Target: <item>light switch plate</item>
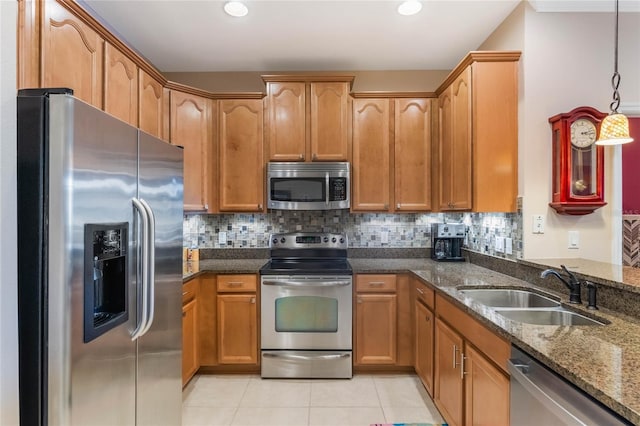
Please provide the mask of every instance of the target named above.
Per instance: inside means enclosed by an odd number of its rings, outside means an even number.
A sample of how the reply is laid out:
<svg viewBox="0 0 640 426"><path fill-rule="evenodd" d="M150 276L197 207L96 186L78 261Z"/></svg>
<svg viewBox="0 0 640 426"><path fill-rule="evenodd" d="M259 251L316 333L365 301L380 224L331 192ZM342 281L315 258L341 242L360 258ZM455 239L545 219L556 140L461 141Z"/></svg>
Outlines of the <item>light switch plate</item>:
<svg viewBox="0 0 640 426"><path fill-rule="evenodd" d="M227 233L223 231L222 231L218 233L218 243L222 245L227 243Z"/></svg>
<svg viewBox="0 0 640 426"><path fill-rule="evenodd" d="M579 249L579 241L580 243L579 231L568 231L568 248L571 249Z"/></svg>
<svg viewBox="0 0 640 426"><path fill-rule="evenodd" d="M495 251L499 253L504 253L504 248L505 238L503 237L497 236L495 240Z"/></svg>
<svg viewBox="0 0 640 426"><path fill-rule="evenodd" d="M509 255L513 254L512 238L505 238L505 253Z"/></svg>

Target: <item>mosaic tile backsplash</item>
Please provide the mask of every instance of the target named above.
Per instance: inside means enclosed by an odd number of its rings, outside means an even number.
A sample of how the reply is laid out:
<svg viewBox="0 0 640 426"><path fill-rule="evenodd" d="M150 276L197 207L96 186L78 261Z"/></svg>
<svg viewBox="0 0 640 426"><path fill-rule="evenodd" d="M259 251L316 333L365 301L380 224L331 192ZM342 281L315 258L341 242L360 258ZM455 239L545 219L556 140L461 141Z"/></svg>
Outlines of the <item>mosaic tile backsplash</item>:
<svg viewBox="0 0 640 426"><path fill-rule="evenodd" d="M346 210L316 211L281 211L277 210L262 214L186 215L184 219L184 241L186 246L202 248L268 248L269 234L274 233L299 231L345 233L348 238L350 248L429 248L431 244L431 223L446 222L462 222L467 225L466 248L484 254L510 259L522 258L522 214L499 213L459 213L397 214L352 214ZM512 253L496 252L496 237L511 238Z"/></svg>

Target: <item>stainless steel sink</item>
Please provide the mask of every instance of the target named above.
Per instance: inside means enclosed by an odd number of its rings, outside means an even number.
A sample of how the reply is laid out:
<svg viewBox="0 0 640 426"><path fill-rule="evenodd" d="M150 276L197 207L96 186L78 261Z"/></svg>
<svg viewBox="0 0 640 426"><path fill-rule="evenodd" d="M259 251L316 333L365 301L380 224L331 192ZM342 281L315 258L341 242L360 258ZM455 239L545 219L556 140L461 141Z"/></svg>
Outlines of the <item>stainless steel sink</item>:
<svg viewBox="0 0 640 426"><path fill-rule="evenodd" d="M559 325L563 326L580 325L605 325L600 322L587 317L567 310L561 309L496 309L495 312L511 320L530 324L543 325Z"/></svg>
<svg viewBox="0 0 640 426"><path fill-rule="evenodd" d="M536 293L524 290L506 289L468 289L466 290L459 290L460 293L486 306L492 307L515 308L536 308L559 307L560 303L554 300Z"/></svg>

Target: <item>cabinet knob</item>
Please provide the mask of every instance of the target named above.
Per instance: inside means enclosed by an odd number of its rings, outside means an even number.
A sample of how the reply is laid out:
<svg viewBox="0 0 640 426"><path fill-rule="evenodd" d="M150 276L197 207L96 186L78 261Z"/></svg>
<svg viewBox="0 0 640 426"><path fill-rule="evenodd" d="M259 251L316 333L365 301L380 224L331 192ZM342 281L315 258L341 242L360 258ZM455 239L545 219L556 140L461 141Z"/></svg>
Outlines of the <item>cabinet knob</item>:
<svg viewBox="0 0 640 426"><path fill-rule="evenodd" d="M430 321L430 316L428 315L425 316L425 321L428 322Z"/></svg>
<svg viewBox="0 0 640 426"><path fill-rule="evenodd" d="M317 155L318 154L314 153L312 154L312 158L314 161L317 160Z"/></svg>
<svg viewBox="0 0 640 426"><path fill-rule="evenodd" d="M204 209L208 211L209 209L209 208L208 204L205 204L204 207Z"/></svg>
<svg viewBox="0 0 640 426"><path fill-rule="evenodd" d="M399 203L397 203L396 207L397 209L401 209L401 204Z"/></svg>
<svg viewBox="0 0 640 426"><path fill-rule="evenodd" d="M300 160L304 160L304 154L299 154L299 158Z"/></svg>
<svg viewBox="0 0 640 426"><path fill-rule="evenodd" d="M389 206L388 204L384 204L384 210L388 210Z"/></svg>
<svg viewBox="0 0 640 426"><path fill-rule="evenodd" d="M256 303L256 298L254 297L252 297L250 301L253 305L254 304Z"/></svg>
<svg viewBox="0 0 640 426"><path fill-rule="evenodd" d="M182 312L182 316L183 318L186 317L186 312Z"/></svg>
<svg viewBox="0 0 640 426"><path fill-rule="evenodd" d="M263 205L262 204L258 204L257 208L259 209L257 210L262 210L263 209Z"/></svg>
<svg viewBox="0 0 640 426"><path fill-rule="evenodd" d="M358 298L357 301L358 305L359 304L363 303L361 298Z"/></svg>

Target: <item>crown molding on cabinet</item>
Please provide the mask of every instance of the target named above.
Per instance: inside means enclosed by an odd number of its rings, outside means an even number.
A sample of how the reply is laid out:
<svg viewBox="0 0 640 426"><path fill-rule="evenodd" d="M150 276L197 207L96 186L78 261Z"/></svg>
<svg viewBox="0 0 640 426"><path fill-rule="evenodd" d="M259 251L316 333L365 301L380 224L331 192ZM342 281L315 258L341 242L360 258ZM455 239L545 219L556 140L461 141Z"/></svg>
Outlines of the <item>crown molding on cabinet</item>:
<svg viewBox="0 0 640 426"><path fill-rule="evenodd" d="M261 99L265 97L267 93L261 92L211 92L168 80L164 87L169 89L191 94L211 99Z"/></svg>
<svg viewBox="0 0 640 426"><path fill-rule="evenodd" d="M355 76L346 74L330 74L324 75L302 74L280 74L276 75L260 75L264 83L273 82L344 82L348 82L351 90Z"/></svg>
<svg viewBox="0 0 640 426"><path fill-rule="evenodd" d="M350 95L354 98L379 98L377 99L386 98L437 98L436 92L408 92L404 91L400 92L388 91L363 91L361 92L352 92Z"/></svg>
<svg viewBox="0 0 640 426"><path fill-rule="evenodd" d="M447 87L451 85L456 78L470 65L475 62L511 62L518 61L521 55L521 51L470 51L451 72L443 82L436 90L436 95L439 96Z"/></svg>

